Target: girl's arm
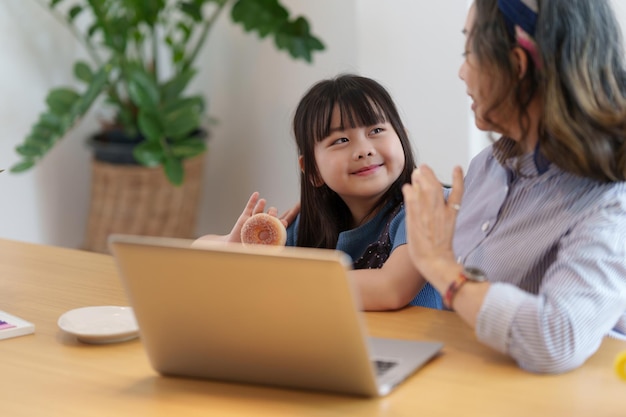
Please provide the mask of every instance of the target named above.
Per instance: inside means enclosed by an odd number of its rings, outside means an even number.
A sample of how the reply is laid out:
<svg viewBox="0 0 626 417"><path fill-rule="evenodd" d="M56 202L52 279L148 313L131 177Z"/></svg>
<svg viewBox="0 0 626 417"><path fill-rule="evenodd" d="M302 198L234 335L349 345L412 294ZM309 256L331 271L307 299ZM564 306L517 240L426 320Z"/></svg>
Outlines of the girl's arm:
<svg viewBox="0 0 626 417"><path fill-rule="evenodd" d="M350 275L356 287L364 310L371 311L396 310L406 306L418 293L424 285L425 281L414 266L410 258L407 245L401 245L394 249L381 269L362 269L350 271Z"/></svg>

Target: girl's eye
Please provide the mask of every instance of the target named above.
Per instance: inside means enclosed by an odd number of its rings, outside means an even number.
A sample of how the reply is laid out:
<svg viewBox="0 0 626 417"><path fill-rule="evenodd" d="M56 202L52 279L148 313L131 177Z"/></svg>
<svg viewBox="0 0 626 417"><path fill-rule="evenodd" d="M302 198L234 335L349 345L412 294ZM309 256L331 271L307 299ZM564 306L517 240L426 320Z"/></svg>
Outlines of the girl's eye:
<svg viewBox="0 0 626 417"><path fill-rule="evenodd" d="M466 50L462 53L462 57L465 59L467 59L467 58L470 53L470 51Z"/></svg>
<svg viewBox="0 0 626 417"><path fill-rule="evenodd" d="M332 145L344 143L348 142L348 138L344 137L337 139L332 142Z"/></svg>
<svg viewBox="0 0 626 417"><path fill-rule="evenodd" d="M384 131L384 129L380 127L378 127L374 128L371 132L373 134L378 134Z"/></svg>

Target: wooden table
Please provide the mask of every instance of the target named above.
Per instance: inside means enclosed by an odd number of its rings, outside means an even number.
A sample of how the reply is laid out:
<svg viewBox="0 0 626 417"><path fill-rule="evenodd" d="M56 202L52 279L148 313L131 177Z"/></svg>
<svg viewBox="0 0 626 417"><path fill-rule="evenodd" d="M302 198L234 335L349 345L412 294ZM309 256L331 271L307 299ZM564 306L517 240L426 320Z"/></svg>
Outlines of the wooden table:
<svg viewBox="0 0 626 417"><path fill-rule="evenodd" d="M109 345L90 345L80 343L57 327L57 318L67 310L90 305L126 305L127 301L119 282L113 260L110 256L68 249L0 240L0 309L36 323L35 334L0 341L0 416L12 417L21 416L177 416L468 416L626 416L626 383L619 380L613 370L613 360L620 351L626 350L626 343L610 339L605 340L599 351L581 369L561 375L535 375L519 370L511 360L478 343L472 331L453 313L414 307L395 312L365 314L372 335L444 341L443 353L387 397L379 399L367 399L255 386L161 377L151 369L139 340Z"/></svg>

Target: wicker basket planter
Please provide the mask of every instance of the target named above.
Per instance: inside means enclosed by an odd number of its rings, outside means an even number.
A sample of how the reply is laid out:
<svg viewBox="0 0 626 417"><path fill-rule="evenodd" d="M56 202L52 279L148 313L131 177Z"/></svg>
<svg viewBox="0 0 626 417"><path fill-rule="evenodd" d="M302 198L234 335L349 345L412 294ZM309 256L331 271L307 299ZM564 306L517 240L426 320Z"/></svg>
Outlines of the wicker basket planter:
<svg viewBox="0 0 626 417"><path fill-rule="evenodd" d="M119 164L104 162L94 159L92 165L91 204L83 249L109 254L107 243L108 236L113 233L190 238L194 237L197 213L200 201L202 173L204 161L204 155L185 161L185 180L182 186L176 187L168 182L161 167L151 168L137 165Z"/></svg>

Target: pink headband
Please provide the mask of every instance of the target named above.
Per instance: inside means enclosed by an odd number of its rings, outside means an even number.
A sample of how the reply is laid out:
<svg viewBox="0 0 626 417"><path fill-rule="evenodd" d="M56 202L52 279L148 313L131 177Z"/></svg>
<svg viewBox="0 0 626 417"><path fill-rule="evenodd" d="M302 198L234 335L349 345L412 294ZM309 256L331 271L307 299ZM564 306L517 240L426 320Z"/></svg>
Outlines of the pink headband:
<svg viewBox="0 0 626 417"><path fill-rule="evenodd" d="M535 65L539 70L542 66L542 62L539 54L537 45L534 39L538 13L538 7L537 0L498 0L498 7L504 18L509 33L516 41L518 45L528 52Z"/></svg>

